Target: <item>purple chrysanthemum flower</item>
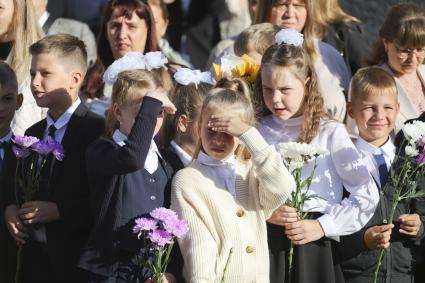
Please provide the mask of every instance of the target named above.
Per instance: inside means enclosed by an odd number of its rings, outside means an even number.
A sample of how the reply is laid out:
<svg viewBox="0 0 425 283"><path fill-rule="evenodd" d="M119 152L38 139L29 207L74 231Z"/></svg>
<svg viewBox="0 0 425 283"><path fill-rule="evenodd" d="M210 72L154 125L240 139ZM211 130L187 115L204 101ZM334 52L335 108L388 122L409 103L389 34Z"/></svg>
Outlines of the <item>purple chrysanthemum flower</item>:
<svg viewBox="0 0 425 283"><path fill-rule="evenodd" d="M53 150L53 146L46 141L38 141L38 142L32 145L31 148L34 151L42 155L46 155L52 152Z"/></svg>
<svg viewBox="0 0 425 283"><path fill-rule="evenodd" d="M425 152L424 154L423 152L419 154L416 158L416 163L420 164L425 163Z"/></svg>
<svg viewBox="0 0 425 283"><path fill-rule="evenodd" d="M24 158L28 157L31 153L29 149L27 148L23 148L23 149L16 146L12 146L12 150L16 157L19 158Z"/></svg>
<svg viewBox="0 0 425 283"><path fill-rule="evenodd" d="M154 209L150 214L151 216L156 219L164 222L177 219L177 214L172 210L162 207Z"/></svg>
<svg viewBox="0 0 425 283"><path fill-rule="evenodd" d="M133 228L133 233L137 234L143 231L149 231L158 229L157 222L155 219L140 217L142 218L137 218L135 221L136 225Z"/></svg>
<svg viewBox="0 0 425 283"><path fill-rule="evenodd" d="M176 220L172 220L166 221L164 223L164 227L166 231L172 235L176 236L178 238L182 237L185 233L186 234L189 228L187 222L184 220L174 219Z"/></svg>
<svg viewBox="0 0 425 283"><path fill-rule="evenodd" d="M58 161L62 161L64 157L64 149L61 143L57 142L56 140L49 136L48 135L47 141L50 146L51 144L52 150L52 152L54 156Z"/></svg>
<svg viewBox="0 0 425 283"><path fill-rule="evenodd" d="M39 141L39 139L35 137L31 136L14 136L12 139L12 140L15 144L20 146L23 148L28 148Z"/></svg>
<svg viewBox="0 0 425 283"><path fill-rule="evenodd" d="M154 245L158 247L158 248L163 247L167 244L170 244L172 241L172 237L168 232L161 230L155 230L148 233L148 238Z"/></svg>
<svg viewBox="0 0 425 283"><path fill-rule="evenodd" d="M420 147L424 147L425 145L425 136L422 136L418 141L418 146Z"/></svg>

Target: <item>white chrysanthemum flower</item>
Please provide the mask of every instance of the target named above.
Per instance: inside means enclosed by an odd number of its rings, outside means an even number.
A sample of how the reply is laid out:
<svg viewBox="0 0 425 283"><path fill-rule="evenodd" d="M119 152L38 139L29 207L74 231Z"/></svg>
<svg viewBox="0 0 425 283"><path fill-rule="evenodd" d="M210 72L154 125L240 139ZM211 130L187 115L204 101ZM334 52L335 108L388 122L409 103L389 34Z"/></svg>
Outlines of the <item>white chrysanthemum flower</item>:
<svg viewBox="0 0 425 283"><path fill-rule="evenodd" d="M188 85L192 83L194 83L196 86L201 83L206 83L212 85L214 84L210 72L202 72L199 70L194 70L187 68L180 68L174 73L174 78L176 82L182 85Z"/></svg>
<svg viewBox="0 0 425 283"><path fill-rule="evenodd" d="M425 122L419 121L414 121L414 122L404 125L403 130L402 128L405 137L410 143L412 142L416 142L423 136L425 136Z"/></svg>
<svg viewBox="0 0 425 283"><path fill-rule="evenodd" d="M287 142L289 143L283 143L279 144L279 149L284 159L297 160L301 159L306 160L328 153L328 151L305 143Z"/></svg>
<svg viewBox="0 0 425 283"><path fill-rule="evenodd" d="M407 156L415 157L416 156L420 153L419 152L414 145L407 145L405 148L405 152Z"/></svg>
<svg viewBox="0 0 425 283"><path fill-rule="evenodd" d="M281 29L275 36L275 40L278 45L285 43L285 44L289 45L293 45L298 47L303 45L304 39L304 35L293 29Z"/></svg>

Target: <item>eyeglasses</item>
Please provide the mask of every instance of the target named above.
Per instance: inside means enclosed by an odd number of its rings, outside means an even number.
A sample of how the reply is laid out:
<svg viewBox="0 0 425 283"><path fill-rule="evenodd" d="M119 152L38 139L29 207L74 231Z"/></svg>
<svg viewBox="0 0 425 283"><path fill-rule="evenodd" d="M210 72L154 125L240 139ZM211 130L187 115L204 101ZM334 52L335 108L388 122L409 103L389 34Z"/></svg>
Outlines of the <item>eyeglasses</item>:
<svg viewBox="0 0 425 283"><path fill-rule="evenodd" d="M411 54L415 54L417 58L418 57L425 57L425 47L418 49L404 49L400 47L393 43L394 46L396 50L398 57L403 60L408 58Z"/></svg>

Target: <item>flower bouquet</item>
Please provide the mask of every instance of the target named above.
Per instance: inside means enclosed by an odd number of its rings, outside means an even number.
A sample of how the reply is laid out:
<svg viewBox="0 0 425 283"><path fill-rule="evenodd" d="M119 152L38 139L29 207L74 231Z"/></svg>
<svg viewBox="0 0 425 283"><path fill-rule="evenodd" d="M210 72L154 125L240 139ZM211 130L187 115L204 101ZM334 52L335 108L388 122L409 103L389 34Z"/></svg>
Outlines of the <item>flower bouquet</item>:
<svg viewBox="0 0 425 283"><path fill-rule="evenodd" d="M179 238L188 232L188 225L186 221L178 219L177 214L172 210L161 207L154 210L150 213L150 217L140 217L135 220L135 225L133 228L133 233L137 234L138 239L143 240L143 247L138 255L136 255L136 260L139 270L136 274L137 277L142 268L146 267L152 275L152 280L156 283L161 283L161 278L165 271L170 260L170 257L175 238Z"/></svg>
<svg viewBox="0 0 425 283"><path fill-rule="evenodd" d="M12 138L13 145L12 150L17 159L17 164L15 176L15 191L16 205L20 207L23 203L34 200L38 195L40 187L40 181L41 173L45 166L54 165L47 160L55 160L62 161L64 157L64 150L61 144L49 136L46 141L42 141L35 137L31 136L16 136ZM17 257L17 271L15 281L19 283L19 271L22 254L22 247L19 247ZM31 231L34 232L35 227L31 227ZM45 169L50 170L50 168Z"/></svg>
<svg viewBox="0 0 425 283"><path fill-rule="evenodd" d="M320 197L316 194L309 193L309 191L317 166L317 159L318 157L327 153L327 151L304 143L289 142L279 144L279 150L283 158L285 164L293 176L296 183L296 189L291 193L291 197L289 201L288 206L296 208L299 213L301 220L306 218L309 212L304 210L304 205L307 201ZM293 266L294 246L291 241L288 259L288 282L291 282L291 279ZM302 169L305 164L312 159L314 159L313 169L308 177L304 181L302 178Z"/></svg>
<svg viewBox="0 0 425 283"><path fill-rule="evenodd" d="M416 121L412 123L406 124L403 128L404 138L405 138L399 151L395 159L394 159L392 168L396 170L390 170L390 176L388 183L392 185L394 189L394 197L392 201L388 223L393 223L395 211L400 201L418 198L425 197L425 192L417 190L418 185L424 177L425 173L425 123L420 121ZM374 273L374 283L376 283L378 279L378 273L382 263L382 259L385 251L383 248L379 254Z"/></svg>

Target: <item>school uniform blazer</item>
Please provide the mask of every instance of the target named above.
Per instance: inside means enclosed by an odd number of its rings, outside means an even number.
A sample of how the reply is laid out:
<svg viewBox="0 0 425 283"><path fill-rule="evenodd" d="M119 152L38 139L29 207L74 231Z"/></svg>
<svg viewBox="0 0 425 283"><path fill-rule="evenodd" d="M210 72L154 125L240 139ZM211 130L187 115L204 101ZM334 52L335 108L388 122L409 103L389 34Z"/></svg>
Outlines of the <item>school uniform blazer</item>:
<svg viewBox="0 0 425 283"><path fill-rule="evenodd" d="M9 233L5 223L4 216L6 200L5 199L5 188L7 187L14 188L14 179L16 164L16 158L11 149L10 141L4 148L3 168L0 173L0 246L0 282L14 282L14 278L16 271L16 259L17 245ZM6 166L7 163L10 166Z"/></svg>
<svg viewBox="0 0 425 283"><path fill-rule="evenodd" d="M380 66L395 78L397 87L399 103L400 103L400 111L397 118L396 122L395 133L397 133L402 129L403 125L406 121L412 119L416 119L420 115L411 101L406 91L395 76L393 72L387 64L384 64ZM425 64L421 64L418 68L418 73L421 78L425 83Z"/></svg>
<svg viewBox="0 0 425 283"><path fill-rule="evenodd" d="M103 137L95 141L90 147L86 155L94 215L94 226L83 255L80 260L79 266L94 273L106 276L113 276L118 262L119 244L115 233L120 225L123 211L122 201L125 175L143 168L150 146L156 124L156 120L162 104L156 99L149 97L145 97L131 132L126 142L126 146L121 147L111 139ZM159 158L167 176L168 180L164 193L164 207L170 207L170 194L172 171L171 167L161 158ZM143 200L139 206L144 206Z"/></svg>
<svg viewBox="0 0 425 283"><path fill-rule="evenodd" d="M38 200L53 202L57 204L60 216L60 220L45 224L46 230L48 252L53 265L58 269L58 273L66 271L68 267L75 267L88 237L89 231L92 224L89 207L89 189L85 161L85 155L86 149L90 143L98 137L104 130L104 120L88 110L88 109L82 102L74 112L67 126L62 142L65 156L62 162L56 161L53 166L47 192L44 198ZM28 129L25 134L37 137L42 140L47 124L45 118ZM7 187L7 195L8 204L16 204L14 197L13 187Z"/></svg>

